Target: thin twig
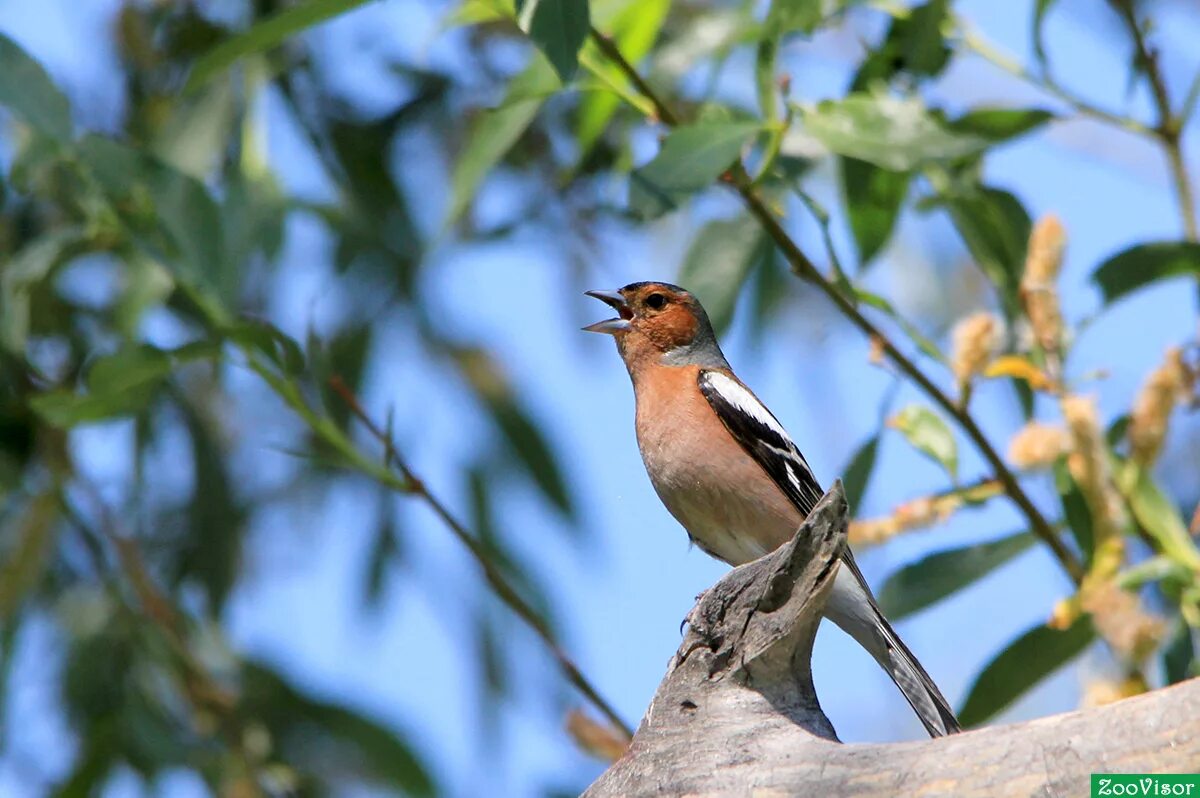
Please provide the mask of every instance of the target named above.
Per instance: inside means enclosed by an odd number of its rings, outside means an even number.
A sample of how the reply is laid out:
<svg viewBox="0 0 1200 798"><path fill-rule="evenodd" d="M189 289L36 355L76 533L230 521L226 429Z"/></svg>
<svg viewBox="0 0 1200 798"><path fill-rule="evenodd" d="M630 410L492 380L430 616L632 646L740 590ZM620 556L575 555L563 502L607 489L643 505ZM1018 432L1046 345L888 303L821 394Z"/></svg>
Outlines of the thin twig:
<svg viewBox="0 0 1200 798"><path fill-rule="evenodd" d="M677 126L679 121L675 114L657 95L653 89L625 58L615 43L607 36L592 26L590 34L600 51L616 65L640 93L652 103L659 121L671 127Z"/></svg>
<svg viewBox="0 0 1200 798"><path fill-rule="evenodd" d="M885 355L938 405L954 419L974 443L1004 487L1006 493L1026 517L1033 533L1047 545L1074 583L1078 584L1083 574L1082 564L1060 539L1050 524L1034 504L972 416L943 391L875 325L863 315L849 299L822 274L786 231L756 191L745 171L734 169L733 183L748 208L782 252L796 275L812 283L833 302L840 312L870 339L877 342ZM593 36L600 48L640 91L644 92L657 110L659 118L668 124L677 118L646 82L641 79L636 70L607 39L593 30Z"/></svg>
<svg viewBox="0 0 1200 798"><path fill-rule="evenodd" d="M402 478L406 493L416 496L426 503L464 546L480 566L488 583L503 602L519 616L540 638L554 657L570 682L613 724L631 739L632 731L616 711L596 690L571 658L561 647L545 620L514 589L493 562L484 545L454 516L443 502L430 492L422 480L418 478L399 454L392 439L367 413L354 393L338 375L329 378L329 385L372 436L384 447L386 463L395 468Z"/></svg>
<svg viewBox="0 0 1200 798"><path fill-rule="evenodd" d="M1155 130L1139 120L1106 110L1083 98L1045 75L1038 75L1013 58L1002 52L977 33L966 28L960 23L961 33L960 40L965 47L994 66L1028 83L1071 107L1075 112L1143 136L1155 137Z"/></svg>
<svg viewBox="0 0 1200 798"><path fill-rule="evenodd" d="M1163 146L1180 208L1185 236L1190 241L1200 240L1197 225L1195 200L1182 148L1182 119L1174 114L1164 76L1160 66L1157 51L1151 48L1137 19L1134 3L1129 0L1114 0L1113 4L1129 32L1135 51L1136 60L1147 79L1158 114L1158 122L1153 131Z"/></svg>

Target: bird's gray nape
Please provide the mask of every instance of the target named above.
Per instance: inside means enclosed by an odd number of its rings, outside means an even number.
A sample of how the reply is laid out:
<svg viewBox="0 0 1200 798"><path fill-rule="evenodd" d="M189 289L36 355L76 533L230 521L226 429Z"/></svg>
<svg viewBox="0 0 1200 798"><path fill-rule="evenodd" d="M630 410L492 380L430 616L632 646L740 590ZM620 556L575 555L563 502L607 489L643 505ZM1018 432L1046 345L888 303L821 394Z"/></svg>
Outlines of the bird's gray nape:
<svg viewBox="0 0 1200 798"><path fill-rule="evenodd" d="M710 330L699 335L690 343L670 350L663 354L661 361L664 365L683 366L694 365L703 368L730 368L714 336Z"/></svg>

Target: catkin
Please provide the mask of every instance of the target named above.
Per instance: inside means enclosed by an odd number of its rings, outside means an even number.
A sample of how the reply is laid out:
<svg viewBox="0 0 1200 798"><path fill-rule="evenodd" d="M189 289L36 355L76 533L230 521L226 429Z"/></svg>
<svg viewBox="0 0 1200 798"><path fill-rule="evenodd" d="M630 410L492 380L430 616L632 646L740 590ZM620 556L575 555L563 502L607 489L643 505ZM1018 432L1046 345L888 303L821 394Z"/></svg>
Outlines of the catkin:
<svg viewBox="0 0 1200 798"><path fill-rule="evenodd" d="M1132 662L1139 662L1155 650L1166 632L1166 626L1163 620L1150 614L1143 608L1138 596L1119 587L1111 581L1096 585L1086 585L1080 592L1080 607L1090 614L1097 633L1111 645L1113 649Z"/></svg>
<svg viewBox="0 0 1200 798"><path fill-rule="evenodd" d="M952 370L960 385L965 385L975 376L982 372L1000 344L1002 333L1002 323L998 317L988 312L978 312L958 321L952 332Z"/></svg>
<svg viewBox="0 0 1200 798"><path fill-rule="evenodd" d="M1123 699L1144 693L1147 689L1146 685L1140 678L1127 678L1122 680L1097 679L1089 682L1085 685L1080 703L1081 708L1092 708L1107 705Z"/></svg>
<svg viewBox="0 0 1200 798"><path fill-rule="evenodd" d="M1057 216L1050 214L1040 218L1034 226L1029 239L1025 266L1020 285L1020 292L1035 339L1045 351L1057 352L1061 340L1063 327L1057 285L1057 279L1061 268L1066 240L1065 231Z"/></svg>
<svg viewBox="0 0 1200 798"><path fill-rule="evenodd" d="M1138 394L1132 409L1128 431L1131 459L1144 466L1151 465L1158 457L1165 437L1171 412L1185 396L1188 382L1188 372L1179 348L1173 347L1168 349L1164 363L1151 373Z"/></svg>
<svg viewBox="0 0 1200 798"><path fill-rule="evenodd" d="M1031 421L1015 434L1009 444L1008 459L1017 468L1028 470L1046 468L1052 466L1056 460L1068 452L1071 445L1071 438L1067 431L1059 427L1035 421Z"/></svg>
<svg viewBox="0 0 1200 798"><path fill-rule="evenodd" d="M1124 557L1124 541L1121 533L1126 520L1124 508L1113 481L1107 447L1098 420L1096 406L1091 398L1069 395L1062 399L1061 406L1071 438L1071 452L1067 461L1069 470L1091 511L1094 547L1093 560L1087 579L1104 583L1116 574Z"/></svg>

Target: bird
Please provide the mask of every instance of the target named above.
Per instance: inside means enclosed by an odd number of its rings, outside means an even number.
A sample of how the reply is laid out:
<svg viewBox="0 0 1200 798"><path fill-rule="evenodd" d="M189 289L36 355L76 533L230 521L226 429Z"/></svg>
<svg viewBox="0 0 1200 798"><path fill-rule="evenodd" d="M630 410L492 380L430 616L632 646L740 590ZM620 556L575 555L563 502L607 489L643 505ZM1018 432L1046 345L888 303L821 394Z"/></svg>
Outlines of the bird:
<svg viewBox="0 0 1200 798"><path fill-rule="evenodd" d="M706 553L735 567L754 560L787 543L824 493L807 462L776 417L734 373L721 350L705 309L692 293L670 282L635 282L616 290L595 290L584 292L616 309L617 317L592 324L582 330L611 335L634 385L636 439L652 486L671 515L683 526L692 542ZM962 730L953 710L930 676L886 620L847 545L823 614L858 642L890 676L933 738Z"/></svg>

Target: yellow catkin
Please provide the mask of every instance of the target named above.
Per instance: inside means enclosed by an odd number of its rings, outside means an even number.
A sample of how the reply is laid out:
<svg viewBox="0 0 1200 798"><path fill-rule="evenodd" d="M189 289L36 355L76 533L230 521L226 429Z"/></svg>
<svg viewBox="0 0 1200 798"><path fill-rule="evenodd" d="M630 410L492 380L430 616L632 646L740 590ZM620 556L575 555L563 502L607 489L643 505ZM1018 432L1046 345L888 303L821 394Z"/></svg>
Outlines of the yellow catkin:
<svg viewBox="0 0 1200 798"><path fill-rule="evenodd" d="M1071 452L1068 458L1068 468L1091 510L1093 519L1093 536L1097 549L1112 537L1118 540L1125 521L1124 509L1113 481L1107 448L1099 423L1094 399L1070 395L1063 398L1061 406L1071 438Z"/></svg>
<svg viewBox="0 0 1200 798"><path fill-rule="evenodd" d="M1071 452L1067 460L1068 468L1091 512L1093 544L1092 562L1081 586L1081 594L1091 586L1105 584L1115 576L1124 559L1125 547L1122 531L1126 520L1124 508L1113 481L1107 447L1099 424L1095 403L1091 398L1069 395L1062 398L1061 407L1071 438Z"/></svg>
<svg viewBox="0 0 1200 798"><path fill-rule="evenodd" d="M1081 608L1077 595L1066 599L1059 600L1055 605L1046 624L1053 629L1064 630L1070 627L1081 615Z"/></svg>
<svg viewBox="0 0 1200 798"><path fill-rule="evenodd" d="M906 531L927 527L943 522L969 501L981 501L998 494L1001 489L1000 483L990 481L958 492L919 497L905 502L895 507L891 515L878 518L854 520L850 523L848 532L849 542L857 546L878 545Z"/></svg>
<svg viewBox="0 0 1200 798"><path fill-rule="evenodd" d="M1145 611L1138 596L1117 586L1114 580L1125 558L1125 544L1122 532L1126 521L1125 510L1113 480L1108 449L1101 430L1094 401L1087 397L1065 396L1060 404L1070 433L1072 450L1067 461L1070 472L1091 511L1094 548L1091 564L1081 583L1076 599L1076 606L1091 616L1097 632L1114 650L1129 662L1139 662L1155 649L1165 633L1164 621Z"/></svg>
<svg viewBox="0 0 1200 798"><path fill-rule="evenodd" d="M1173 346L1167 352L1164 363L1151 373L1138 394L1131 413L1128 431L1131 458L1143 466L1151 465L1158 457L1165 437L1171 412L1178 403L1185 398L1188 382L1188 371L1183 361L1182 350Z"/></svg>
<svg viewBox="0 0 1200 798"><path fill-rule="evenodd" d="M1061 268L1066 241L1065 231L1057 216L1050 214L1043 217L1034 225L1029 239L1025 267L1020 286L1021 295L1034 336L1039 345L1046 351L1057 351L1062 337L1062 322L1057 285L1057 279Z"/></svg>
<svg viewBox="0 0 1200 798"><path fill-rule="evenodd" d="M1138 596L1119 587L1110 581L1102 584L1084 586L1080 593L1080 604L1082 609L1090 614L1097 632L1117 652L1132 662L1139 662L1155 650L1165 634L1166 627L1163 621L1144 610Z"/></svg>
<svg viewBox="0 0 1200 798"><path fill-rule="evenodd" d="M998 347L1002 336L1002 323L994 314L987 312L978 312L963 319L956 324L952 332L952 370L960 384L966 384L975 376L981 373Z"/></svg>
<svg viewBox="0 0 1200 798"><path fill-rule="evenodd" d="M1028 470L1047 468L1070 450L1071 438L1067 431L1059 427L1035 421L1031 421L1014 435L1009 444L1008 459L1017 468Z"/></svg>
<svg viewBox="0 0 1200 798"><path fill-rule="evenodd" d="M1134 678L1130 678L1122 680L1098 679L1089 682L1085 685L1081 699L1081 708L1092 708L1106 705L1145 692L1146 686L1141 680Z"/></svg>
<svg viewBox="0 0 1200 798"><path fill-rule="evenodd" d="M848 528L848 538L850 543L857 546L877 545L893 537L902 531L895 519L890 517L865 519L851 521Z"/></svg>

